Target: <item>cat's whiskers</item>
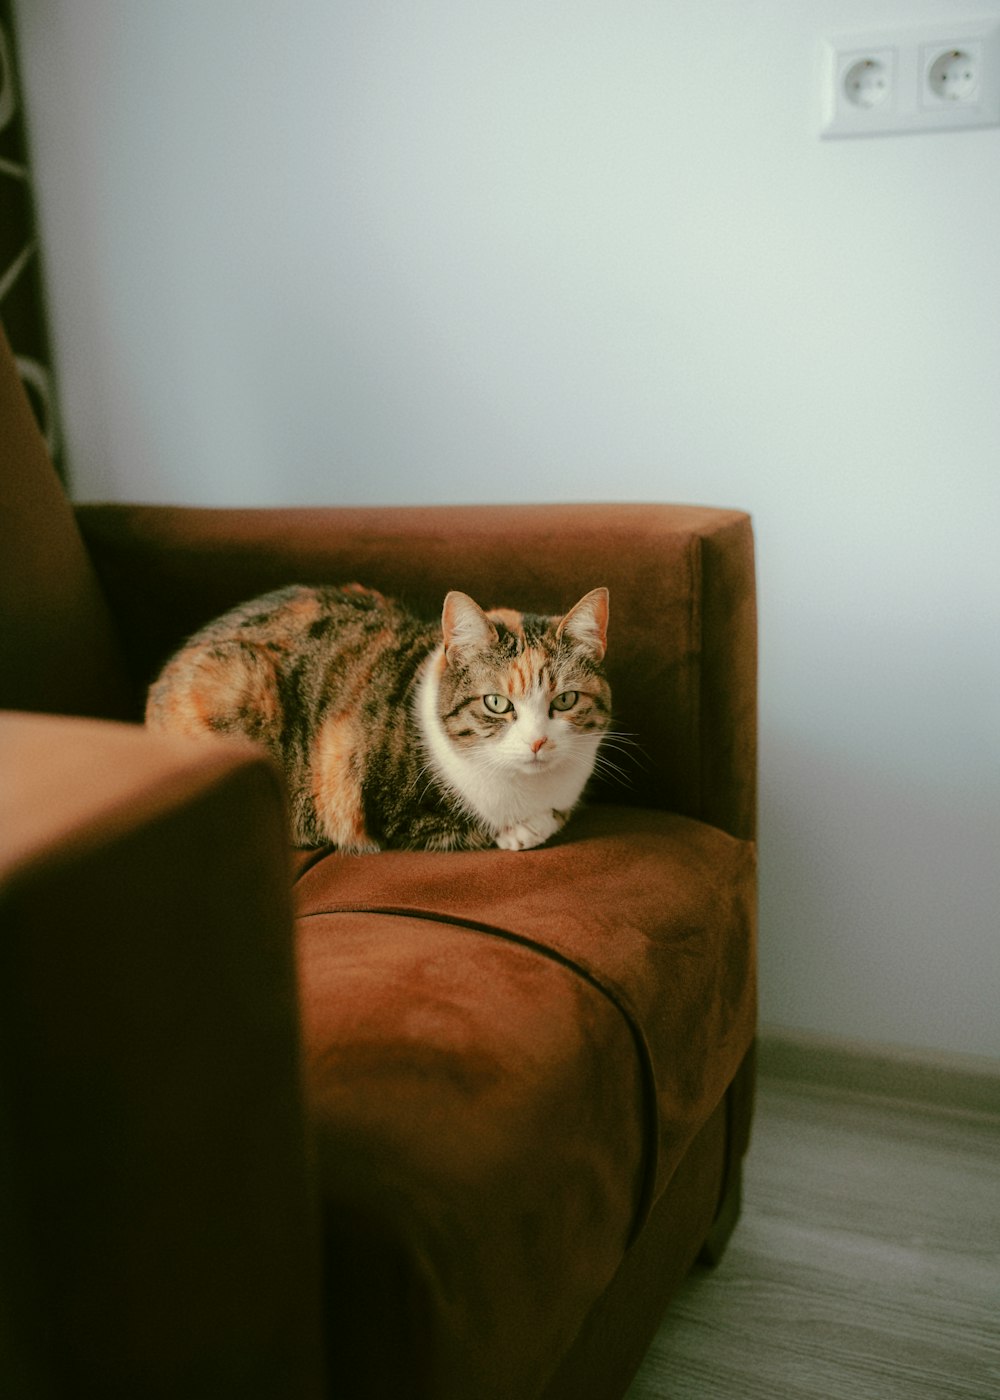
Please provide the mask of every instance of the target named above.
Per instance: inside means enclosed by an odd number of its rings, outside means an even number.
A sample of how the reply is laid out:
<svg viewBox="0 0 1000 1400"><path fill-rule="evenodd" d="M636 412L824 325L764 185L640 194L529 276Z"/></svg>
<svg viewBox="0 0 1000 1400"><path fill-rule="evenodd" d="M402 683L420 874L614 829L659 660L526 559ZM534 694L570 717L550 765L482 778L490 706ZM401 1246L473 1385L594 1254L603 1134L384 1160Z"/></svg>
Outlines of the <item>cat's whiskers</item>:
<svg viewBox="0 0 1000 1400"><path fill-rule="evenodd" d="M414 786L419 787L421 780L426 777L427 780L419 792L417 799L418 803L422 803L434 785L435 779L433 774L429 769L429 765L425 764L417 773L415 779Z"/></svg>
<svg viewBox="0 0 1000 1400"><path fill-rule="evenodd" d="M622 731L609 730L602 737L602 751L605 747L619 751L621 755L639 766L649 768L651 764L649 756L643 747L632 734Z"/></svg>
<svg viewBox="0 0 1000 1400"><path fill-rule="evenodd" d="M602 742L610 741L623 748L632 748L643 752L642 747L638 742L634 733L626 731L621 731L609 729L602 734Z"/></svg>
<svg viewBox="0 0 1000 1400"><path fill-rule="evenodd" d="M595 761L594 771L609 776L615 775L615 779L627 784L630 780L627 771L620 765L616 763L605 755L599 753Z"/></svg>
<svg viewBox="0 0 1000 1400"><path fill-rule="evenodd" d="M621 731L608 730L602 737L594 764L594 774L601 776L611 782L629 787L634 779L622 762L616 762L606 750L616 751L616 758L629 761L636 766L649 766L648 757L642 747L631 734Z"/></svg>

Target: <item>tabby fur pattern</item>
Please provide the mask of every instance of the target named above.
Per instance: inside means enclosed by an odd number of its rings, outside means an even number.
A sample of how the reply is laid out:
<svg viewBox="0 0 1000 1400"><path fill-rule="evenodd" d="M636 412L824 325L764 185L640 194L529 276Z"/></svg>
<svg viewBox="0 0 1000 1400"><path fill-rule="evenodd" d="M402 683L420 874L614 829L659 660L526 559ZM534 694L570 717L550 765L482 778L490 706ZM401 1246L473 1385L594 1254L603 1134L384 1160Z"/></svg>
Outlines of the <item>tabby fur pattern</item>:
<svg viewBox="0 0 1000 1400"><path fill-rule="evenodd" d="M151 728L192 736L208 733L244 736L265 746L283 767L289 789L293 844L303 848L330 844L350 853L396 849L528 849L546 841L563 826L582 795L611 721L611 693L603 667L608 621L608 590L595 588L560 619L498 609L486 612L463 592L448 593L439 623L426 623L371 588L352 586L287 587L241 605L204 627L169 661L149 691L145 720Z"/></svg>

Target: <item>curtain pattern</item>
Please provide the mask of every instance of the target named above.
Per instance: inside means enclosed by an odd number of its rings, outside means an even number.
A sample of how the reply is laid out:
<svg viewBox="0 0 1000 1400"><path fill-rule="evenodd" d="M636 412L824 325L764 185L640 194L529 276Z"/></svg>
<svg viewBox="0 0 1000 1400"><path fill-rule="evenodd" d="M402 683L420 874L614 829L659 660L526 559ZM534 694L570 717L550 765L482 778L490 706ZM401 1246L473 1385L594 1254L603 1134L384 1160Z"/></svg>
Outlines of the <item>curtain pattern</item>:
<svg viewBox="0 0 1000 1400"><path fill-rule="evenodd" d="M9 0L0 0L0 317L16 358L18 368L34 411L54 459L59 467L57 420L49 340L44 311L40 248L30 178L24 117L18 80L14 25Z"/></svg>

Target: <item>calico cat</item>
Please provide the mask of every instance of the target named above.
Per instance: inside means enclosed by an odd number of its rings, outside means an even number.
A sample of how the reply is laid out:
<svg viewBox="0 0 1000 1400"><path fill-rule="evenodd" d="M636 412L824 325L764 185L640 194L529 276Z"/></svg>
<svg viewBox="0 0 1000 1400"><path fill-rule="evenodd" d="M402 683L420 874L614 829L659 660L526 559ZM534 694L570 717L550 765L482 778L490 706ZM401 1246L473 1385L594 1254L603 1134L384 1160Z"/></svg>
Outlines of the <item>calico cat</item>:
<svg viewBox="0 0 1000 1400"><path fill-rule="evenodd" d="M294 844L303 848L331 844L351 853L396 849L527 849L542 844L563 826L582 794L611 721L611 692L603 669L608 621L608 590L595 588L560 619L500 609L486 612L465 593L448 592L439 625L420 621L394 601L357 584L345 586L288 587L242 604L200 630L168 663L149 691L145 722L151 727L191 736L208 732L242 735L265 745L283 766L289 790Z"/></svg>

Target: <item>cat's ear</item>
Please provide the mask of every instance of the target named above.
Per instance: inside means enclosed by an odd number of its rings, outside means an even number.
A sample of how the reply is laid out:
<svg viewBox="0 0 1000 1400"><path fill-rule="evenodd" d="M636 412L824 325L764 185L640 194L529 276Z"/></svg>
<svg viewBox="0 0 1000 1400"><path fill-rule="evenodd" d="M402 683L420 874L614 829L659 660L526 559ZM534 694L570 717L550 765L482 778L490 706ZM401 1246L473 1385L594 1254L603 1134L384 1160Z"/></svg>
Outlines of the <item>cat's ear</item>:
<svg viewBox="0 0 1000 1400"><path fill-rule="evenodd" d="M609 615L609 594L607 588L601 587L591 591L572 608L561 620L556 631L557 639L569 638L599 661L603 659L607 648L607 631Z"/></svg>
<svg viewBox="0 0 1000 1400"><path fill-rule="evenodd" d="M445 654L449 660L457 653L467 649L482 650L494 645L498 639L497 630L485 613L472 598L462 592L452 591L446 595L443 609L442 620Z"/></svg>

